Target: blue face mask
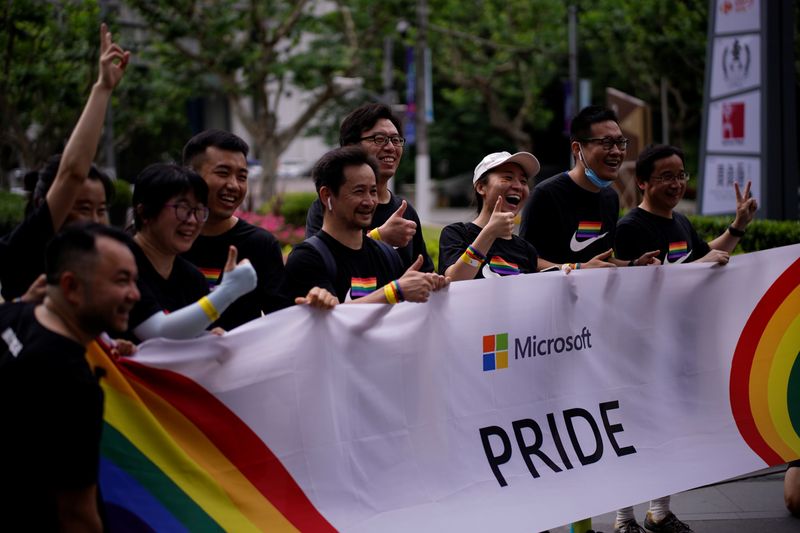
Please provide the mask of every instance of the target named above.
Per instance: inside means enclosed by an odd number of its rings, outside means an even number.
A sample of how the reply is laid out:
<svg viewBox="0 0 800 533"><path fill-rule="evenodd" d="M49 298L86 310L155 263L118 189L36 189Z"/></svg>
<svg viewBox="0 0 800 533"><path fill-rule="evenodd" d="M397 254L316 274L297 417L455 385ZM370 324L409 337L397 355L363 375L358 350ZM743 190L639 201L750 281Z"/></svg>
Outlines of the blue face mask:
<svg viewBox="0 0 800 533"><path fill-rule="evenodd" d="M602 189L608 187L613 184L613 180L605 180L599 177L588 165L585 160L581 147L579 145L579 150L581 158L585 168L585 174L588 179L592 183L596 186Z"/></svg>

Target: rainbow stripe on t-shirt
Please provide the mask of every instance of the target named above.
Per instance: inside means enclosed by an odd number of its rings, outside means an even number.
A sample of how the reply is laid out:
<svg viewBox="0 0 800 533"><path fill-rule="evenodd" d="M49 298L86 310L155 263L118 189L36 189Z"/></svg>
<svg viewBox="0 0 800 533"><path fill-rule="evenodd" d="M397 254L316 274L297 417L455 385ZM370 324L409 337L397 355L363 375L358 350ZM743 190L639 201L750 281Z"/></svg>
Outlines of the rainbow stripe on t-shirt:
<svg viewBox="0 0 800 533"><path fill-rule="evenodd" d="M354 299L365 296L376 290L377 286L377 280L375 277L365 278L351 277L351 287L350 294L352 299Z"/></svg>
<svg viewBox="0 0 800 533"><path fill-rule="evenodd" d="M202 273L205 278L207 283L210 290L217 286L219 282L222 271L222 269L218 268L210 268L198 267L198 270Z"/></svg>
<svg viewBox="0 0 800 533"><path fill-rule="evenodd" d="M601 232L602 223L598 221L580 221L576 233L576 237L585 239L590 238L596 237Z"/></svg>
<svg viewBox="0 0 800 533"><path fill-rule="evenodd" d="M514 275L521 274L517 264L509 262L498 256L493 256L490 261L489 264L491 270L503 276Z"/></svg>
<svg viewBox="0 0 800 533"><path fill-rule="evenodd" d="M687 241L678 241L669 243L669 245L667 257L669 261L673 261L688 254L688 250Z"/></svg>

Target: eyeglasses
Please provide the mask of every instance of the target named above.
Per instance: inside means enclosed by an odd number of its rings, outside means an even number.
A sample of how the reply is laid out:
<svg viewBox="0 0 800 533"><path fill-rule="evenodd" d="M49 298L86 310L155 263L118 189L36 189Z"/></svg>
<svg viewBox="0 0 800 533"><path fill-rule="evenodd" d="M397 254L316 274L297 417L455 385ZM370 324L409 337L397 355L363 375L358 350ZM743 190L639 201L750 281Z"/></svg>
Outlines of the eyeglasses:
<svg viewBox="0 0 800 533"><path fill-rule="evenodd" d="M174 208L176 217L179 221L184 222L188 221L190 216L192 213L198 222L206 222L209 216L209 208L202 205L195 207L191 207L185 203L176 203L174 204L165 204L165 207L170 207Z"/></svg>
<svg viewBox="0 0 800 533"><path fill-rule="evenodd" d="M666 172L660 175L656 176L651 176L652 180L660 183L663 182L669 183L674 181L677 182L684 182L689 180L690 176L686 171L682 171L677 174L674 174L670 172Z"/></svg>
<svg viewBox="0 0 800 533"><path fill-rule="evenodd" d="M602 148L606 151L610 151L615 144L618 149L625 151L629 142L629 139L622 137L616 138L608 137L596 138L585 138L580 142L597 142L601 144Z"/></svg>
<svg viewBox="0 0 800 533"><path fill-rule="evenodd" d="M399 135L395 135L389 136L381 134L377 134L366 137L360 138L359 141L370 141L375 144L379 146L385 146L389 141L395 146L402 147L405 143L405 139Z"/></svg>

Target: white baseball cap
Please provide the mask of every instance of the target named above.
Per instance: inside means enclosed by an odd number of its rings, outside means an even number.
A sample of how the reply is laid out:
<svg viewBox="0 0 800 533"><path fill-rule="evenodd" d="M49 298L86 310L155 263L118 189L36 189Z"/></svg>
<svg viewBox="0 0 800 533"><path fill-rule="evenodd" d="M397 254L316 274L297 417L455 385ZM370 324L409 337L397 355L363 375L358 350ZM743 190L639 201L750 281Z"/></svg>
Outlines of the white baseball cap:
<svg viewBox="0 0 800 533"><path fill-rule="evenodd" d="M474 171L473 184L486 172L507 162L511 162L519 164L523 169L528 179L532 179L540 170L540 165L537 159L533 154L526 152L518 152L512 155L508 152L505 151L501 152L497 152L486 155L480 163L476 167Z"/></svg>

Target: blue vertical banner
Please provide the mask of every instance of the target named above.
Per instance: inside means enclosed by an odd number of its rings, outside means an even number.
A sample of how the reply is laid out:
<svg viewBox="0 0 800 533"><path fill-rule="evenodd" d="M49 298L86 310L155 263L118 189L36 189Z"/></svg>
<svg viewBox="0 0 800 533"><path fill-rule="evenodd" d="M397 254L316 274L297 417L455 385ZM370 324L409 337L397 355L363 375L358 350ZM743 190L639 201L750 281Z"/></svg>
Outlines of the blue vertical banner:
<svg viewBox="0 0 800 533"><path fill-rule="evenodd" d="M414 145L416 138L415 125L416 103L416 76L414 52L414 46L408 46L406 49L406 114L404 126L404 133L407 145Z"/></svg>
<svg viewBox="0 0 800 533"><path fill-rule="evenodd" d="M432 77L432 60L430 48L426 48L424 56L425 63L424 67L425 77L425 98L424 98L426 122L430 124L434 122L433 100Z"/></svg>

